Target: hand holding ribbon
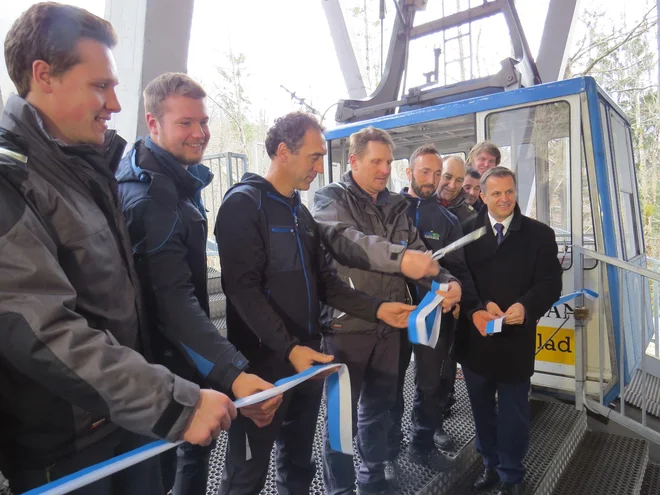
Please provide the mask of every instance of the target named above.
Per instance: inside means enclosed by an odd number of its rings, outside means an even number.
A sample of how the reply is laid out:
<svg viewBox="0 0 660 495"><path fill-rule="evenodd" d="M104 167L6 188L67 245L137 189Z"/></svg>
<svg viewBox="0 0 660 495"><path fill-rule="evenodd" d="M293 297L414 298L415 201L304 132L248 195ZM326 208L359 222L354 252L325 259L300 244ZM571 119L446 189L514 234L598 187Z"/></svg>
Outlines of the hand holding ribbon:
<svg viewBox="0 0 660 495"><path fill-rule="evenodd" d="M281 393L263 402L242 408L241 414L250 419L260 428L269 425L273 418L275 413L281 404L283 399ZM239 399L255 394L262 391L274 388L273 385L265 381L256 375L243 372L237 377L232 385L232 391L235 397Z"/></svg>
<svg viewBox="0 0 660 495"><path fill-rule="evenodd" d="M230 416L235 418L236 410L280 396L286 391L307 380L332 370L327 382L328 394L328 413L330 444L333 450L352 455L352 431L350 378L345 364L330 364L310 367L303 372L277 382L274 387L236 401L227 405L224 401L220 401ZM159 440L110 459L88 467L70 475L28 491L23 495L62 495L92 483L173 448L184 442L169 443ZM202 392L213 392L208 396L219 400L214 394L227 398L227 396L211 390L206 390Z"/></svg>

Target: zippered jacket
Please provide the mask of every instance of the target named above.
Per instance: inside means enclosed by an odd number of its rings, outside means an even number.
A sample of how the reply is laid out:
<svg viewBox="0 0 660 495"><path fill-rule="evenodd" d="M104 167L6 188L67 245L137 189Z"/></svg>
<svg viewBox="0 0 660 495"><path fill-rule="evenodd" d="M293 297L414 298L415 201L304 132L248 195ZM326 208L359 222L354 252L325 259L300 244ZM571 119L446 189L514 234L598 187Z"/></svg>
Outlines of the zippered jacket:
<svg viewBox="0 0 660 495"><path fill-rule="evenodd" d="M316 192L313 213L325 245L331 256L340 277L353 287L375 297L394 302L411 302L412 298L405 279L401 273L401 262L406 249L428 251L417 230L407 214L408 202L402 195L385 190L379 194L376 202L356 184L349 170L343 177L341 182L332 183ZM324 331L333 332L386 332L396 330L381 322L376 325L370 322L339 311L328 309L323 314ZM445 269L441 267L437 280L442 284L456 279ZM430 282L426 281L426 286L430 288Z"/></svg>
<svg viewBox="0 0 660 495"><path fill-rule="evenodd" d="M265 178L249 173L226 193L218 213L215 230L222 270L222 285L227 298L227 318L228 338L251 362L273 359L279 363L287 362L289 351L294 345L320 339L321 331L320 320L321 302L375 324L377 311L383 300L353 290L339 278L326 257L316 223L296 192L292 197L282 196Z"/></svg>
<svg viewBox="0 0 660 495"><path fill-rule="evenodd" d="M0 122L0 362L0 447L9 465L0 467L6 474L15 468L43 468L117 430L117 425L138 433L179 441L199 398L199 386L179 377L164 367L147 363L149 340L138 279L133 267L132 252L119 205L114 174L126 143L111 130L102 149L87 145L67 146L49 135L37 110L21 97L10 96Z"/></svg>

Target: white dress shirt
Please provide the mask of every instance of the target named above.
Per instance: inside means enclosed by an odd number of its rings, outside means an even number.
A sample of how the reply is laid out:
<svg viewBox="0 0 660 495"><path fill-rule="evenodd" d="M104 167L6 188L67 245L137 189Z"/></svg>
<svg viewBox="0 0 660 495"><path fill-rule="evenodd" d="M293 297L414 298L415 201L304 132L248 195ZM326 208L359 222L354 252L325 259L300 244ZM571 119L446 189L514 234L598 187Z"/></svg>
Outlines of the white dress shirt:
<svg viewBox="0 0 660 495"><path fill-rule="evenodd" d="M497 232L495 228L494 229L495 224L499 223L503 225L502 235L505 236L508 231L509 227L514 215L513 213L503 220L504 221L499 222L488 212L489 219L491 223L491 227L493 232L495 236L497 236Z"/></svg>

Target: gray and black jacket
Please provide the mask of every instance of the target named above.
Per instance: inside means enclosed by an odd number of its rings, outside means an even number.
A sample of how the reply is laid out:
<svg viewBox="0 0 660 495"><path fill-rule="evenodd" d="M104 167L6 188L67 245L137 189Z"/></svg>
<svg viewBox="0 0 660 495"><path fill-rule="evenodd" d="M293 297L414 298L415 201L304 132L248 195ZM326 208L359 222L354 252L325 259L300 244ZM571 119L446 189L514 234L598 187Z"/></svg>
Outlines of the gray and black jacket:
<svg viewBox="0 0 660 495"><path fill-rule="evenodd" d="M401 263L405 249L427 250L407 212L409 204L403 196L386 190L380 193L375 204L370 196L357 185L349 171L342 177L342 181L330 184L316 192L312 212L325 246L335 261L335 266L340 277L356 289L381 299L396 302L411 302L411 297L405 279L401 273ZM378 332L395 330L381 322L376 324L359 319L330 308L325 308L322 317L324 332ZM442 268L437 280L442 283L456 280L446 269Z"/></svg>
<svg viewBox="0 0 660 495"><path fill-rule="evenodd" d="M143 434L175 440L180 439L199 397L199 387L174 375L164 367L149 364L140 351L148 348L137 276L133 268L131 248L118 202L114 173L126 143L111 130L102 151L89 145L67 146L49 136L37 111L19 96L10 96L0 122L0 329L0 450L7 454L7 465L0 468L9 474L13 468L43 468L117 430L117 426Z"/></svg>

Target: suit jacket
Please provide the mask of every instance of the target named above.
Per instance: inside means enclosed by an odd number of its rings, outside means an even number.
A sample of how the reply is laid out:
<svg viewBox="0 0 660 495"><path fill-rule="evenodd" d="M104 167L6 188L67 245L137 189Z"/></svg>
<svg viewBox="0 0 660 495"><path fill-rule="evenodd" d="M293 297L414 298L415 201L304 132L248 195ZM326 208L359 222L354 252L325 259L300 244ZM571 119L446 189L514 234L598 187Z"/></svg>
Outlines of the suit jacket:
<svg viewBox="0 0 660 495"><path fill-rule="evenodd" d="M520 208L516 205L512 221L502 243L498 246L486 207L481 210L476 220L475 229L485 225L489 228L484 236L465 247L466 261L474 279L477 292L484 305L491 301L497 303L504 313L514 303L521 303L525 308L525 322L521 325L503 325L502 333L483 337L472 324L459 333L457 344L457 359L463 366L483 376L502 382L514 382L528 379L534 373L536 322L562 294L562 269L557 256L558 250L553 229L544 224L521 214Z"/></svg>

